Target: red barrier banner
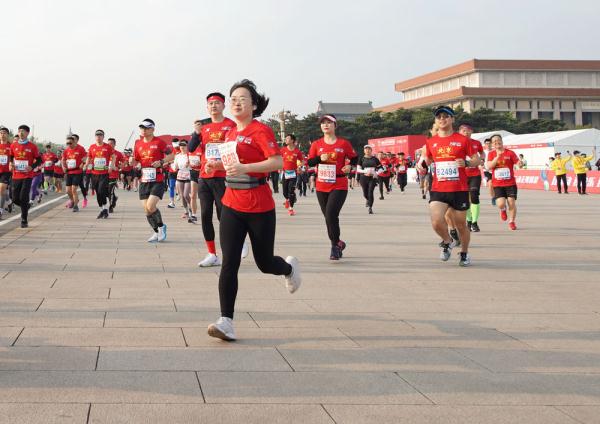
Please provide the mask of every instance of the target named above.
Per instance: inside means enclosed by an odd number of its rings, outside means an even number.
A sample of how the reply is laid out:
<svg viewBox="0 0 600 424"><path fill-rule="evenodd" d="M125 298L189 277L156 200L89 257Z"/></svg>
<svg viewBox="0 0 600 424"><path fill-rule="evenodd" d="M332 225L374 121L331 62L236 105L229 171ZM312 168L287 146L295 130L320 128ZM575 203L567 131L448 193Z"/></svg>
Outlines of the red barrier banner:
<svg viewBox="0 0 600 424"><path fill-rule="evenodd" d="M554 171L542 170L515 170L515 176L517 183L518 189L529 189L551 191L557 192L557 180ZM587 171L587 187L586 192L600 194L600 171ZM577 176L570 171L567 175L567 183L570 191L576 193L577 191Z"/></svg>

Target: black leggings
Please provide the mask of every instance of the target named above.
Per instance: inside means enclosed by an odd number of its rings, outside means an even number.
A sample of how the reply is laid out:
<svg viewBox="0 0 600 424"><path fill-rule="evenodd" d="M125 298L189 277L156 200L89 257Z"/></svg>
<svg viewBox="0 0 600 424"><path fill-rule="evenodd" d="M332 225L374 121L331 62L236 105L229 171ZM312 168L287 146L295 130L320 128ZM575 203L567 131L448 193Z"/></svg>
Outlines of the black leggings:
<svg viewBox="0 0 600 424"><path fill-rule="evenodd" d="M116 195L116 191L118 179L113 179L115 180L109 180L109 192L110 206L114 208L118 199Z"/></svg>
<svg viewBox="0 0 600 424"><path fill-rule="evenodd" d="M216 207L218 220L221 221L222 205L221 201L225 191L225 179L222 177L216 177L214 178L200 178L198 182L198 196L200 201L201 215L201 222L203 234L206 241L213 241L215 238L215 230L212 222L213 216L213 203Z"/></svg>
<svg viewBox="0 0 600 424"><path fill-rule="evenodd" d="M377 180L374 177L362 175L360 179L360 183L363 191L363 195L367 202L369 207L372 207L374 202L374 191L377 184Z"/></svg>
<svg viewBox="0 0 600 424"><path fill-rule="evenodd" d="M308 180L309 179L307 173L303 173L298 176L297 181L297 187L301 196L306 196Z"/></svg>
<svg viewBox="0 0 600 424"><path fill-rule="evenodd" d="M328 235L332 246L337 245L340 240L340 236L339 215L347 196L347 190L334 190L330 192L323 192L317 191L317 198L322 212L325 217Z"/></svg>
<svg viewBox="0 0 600 424"><path fill-rule="evenodd" d="M293 207L296 202L296 196L295 192L296 182L296 178L292 178L288 179L284 179L282 188L284 197L285 199L289 200L290 206L291 207Z"/></svg>
<svg viewBox="0 0 600 424"><path fill-rule="evenodd" d="M564 186L564 192L567 193L568 193L568 188L566 174L562 174L564 175L560 175L556 176L557 180L557 185L558 191L560 194L561 190L561 181Z"/></svg>
<svg viewBox="0 0 600 424"><path fill-rule="evenodd" d="M220 240L222 252L222 265L219 280L219 291L221 315L233 319L235 304L238 288L238 272L241 261L241 253L245 238L248 233L252 246L252 250L256 264L262 273L277 275L289 275L292 271L291 266L282 258L274 255L274 246L276 223L275 210L261 213L249 213L239 212L223 205L220 226Z"/></svg>
<svg viewBox="0 0 600 424"><path fill-rule="evenodd" d="M577 185L578 193L583 194L581 193L585 194L586 193L587 181L587 174L585 173L578 173L577 176Z"/></svg>
<svg viewBox="0 0 600 424"><path fill-rule="evenodd" d="M32 182L32 178L27 178L23 179L12 179L12 199L15 204L20 207L21 211L21 219L26 222L28 218L29 203L30 197L30 193Z"/></svg>
<svg viewBox="0 0 600 424"><path fill-rule="evenodd" d="M279 173L278 171L274 171L270 173L270 177L272 185L273 191L274 193L278 193L279 191Z"/></svg>
<svg viewBox="0 0 600 424"><path fill-rule="evenodd" d="M398 173L397 176L397 182L402 192L403 191L407 185L407 174L405 173Z"/></svg>
<svg viewBox="0 0 600 424"><path fill-rule="evenodd" d="M87 198L88 190L89 192L90 181L91 175L84 172L82 175L79 185L81 191L84 198L85 199Z"/></svg>
<svg viewBox="0 0 600 424"><path fill-rule="evenodd" d="M109 192L109 181L108 174L92 174L92 188L96 193L97 202L100 207L107 205L110 193Z"/></svg>
<svg viewBox="0 0 600 424"><path fill-rule="evenodd" d="M378 181L380 194L380 197L383 197L383 187L385 184L386 189L386 193L390 191L390 178L389 176L387 177L378 177Z"/></svg>

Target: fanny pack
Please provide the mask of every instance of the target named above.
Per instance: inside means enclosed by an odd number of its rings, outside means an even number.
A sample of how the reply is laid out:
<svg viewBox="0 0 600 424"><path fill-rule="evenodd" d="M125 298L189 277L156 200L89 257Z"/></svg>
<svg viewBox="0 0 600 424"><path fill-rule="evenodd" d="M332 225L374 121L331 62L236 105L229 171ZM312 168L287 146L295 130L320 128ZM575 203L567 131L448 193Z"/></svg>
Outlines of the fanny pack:
<svg viewBox="0 0 600 424"><path fill-rule="evenodd" d="M261 185L266 184L266 178L258 178L244 174L239 176L233 177L227 176L226 179L227 187L236 190L243 190L255 188Z"/></svg>

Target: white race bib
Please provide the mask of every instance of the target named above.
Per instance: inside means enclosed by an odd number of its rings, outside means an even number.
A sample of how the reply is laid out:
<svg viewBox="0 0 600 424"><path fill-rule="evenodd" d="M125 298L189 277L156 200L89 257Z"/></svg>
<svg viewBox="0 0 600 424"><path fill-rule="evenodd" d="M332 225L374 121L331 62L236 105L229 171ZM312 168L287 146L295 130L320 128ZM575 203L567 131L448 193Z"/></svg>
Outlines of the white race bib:
<svg viewBox="0 0 600 424"><path fill-rule="evenodd" d="M0 155L0 165L7 165L8 163L8 156L6 155Z"/></svg>
<svg viewBox="0 0 600 424"><path fill-rule="evenodd" d="M152 182L156 181L156 177L157 173L155 168L142 168L142 182L146 183L147 182Z"/></svg>
<svg viewBox="0 0 600 424"><path fill-rule="evenodd" d="M177 176L177 179L180 180L189 180L190 178L190 170L186 168L184 169L179 169Z"/></svg>
<svg viewBox="0 0 600 424"><path fill-rule="evenodd" d="M29 164L30 163L26 160L14 160L14 165L16 170L21 172L25 171L25 170Z"/></svg>
<svg viewBox="0 0 600 424"><path fill-rule="evenodd" d="M53 162L51 161L46 161L44 164L44 168L52 168L53 166ZM1 165L1 160L0 163Z"/></svg>
<svg viewBox="0 0 600 424"><path fill-rule="evenodd" d="M325 183L332 184L336 182L336 164L318 164L318 181Z"/></svg>
<svg viewBox="0 0 600 424"><path fill-rule="evenodd" d="M375 168L373 167L366 167L368 168L364 168L363 171L366 177L367 176L373 176L375 172Z"/></svg>
<svg viewBox="0 0 600 424"><path fill-rule="evenodd" d="M217 144L220 156L221 162L222 160L224 166L233 165L231 164L239 163L239 158L237 154L237 142L233 141L234 142L229 142Z"/></svg>
<svg viewBox="0 0 600 424"><path fill-rule="evenodd" d="M399 172L403 172L406 171L406 167L404 165L400 165L399 167L398 165L398 170Z"/></svg>
<svg viewBox="0 0 600 424"><path fill-rule="evenodd" d="M102 157L96 157L94 158L93 169L98 170L104 170L106 169L106 165L107 163L106 158Z"/></svg>
<svg viewBox="0 0 600 424"><path fill-rule="evenodd" d="M439 161L435 163L436 167L436 176L438 181L455 181L459 180L459 173L458 166L456 161Z"/></svg>
<svg viewBox="0 0 600 424"><path fill-rule="evenodd" d="M510 169L505 167L503 168L498 168L494 169L494 175L495 179L500 180L508 180L511 178Z"/></svg>
<svg viewBox="0 0 600 424"><path fill-rule="evenodd" d="M67 169L75 169L77 164L76 159L66 159Z"/></svg>
<svg viewBox="0 0 600 424"><path fill-rule="evenodd" d="M196 156L189 156L189 160L190 166L195 167L201 166L200 165L200 161L201 163L200 157Z"/></svg>
<svg viewBox="0 0 600 424"><path fill-rule="evenodd" d="M221 160L220 146L224 143L208 143L205 148L205 157L209 160Z"/></svg>
<svg viewBox="0 0 600 424"><path fill-rule="evenodd" d="M291 179L296 178L296 171L294 170L284 170L284 179Z"/></svg>

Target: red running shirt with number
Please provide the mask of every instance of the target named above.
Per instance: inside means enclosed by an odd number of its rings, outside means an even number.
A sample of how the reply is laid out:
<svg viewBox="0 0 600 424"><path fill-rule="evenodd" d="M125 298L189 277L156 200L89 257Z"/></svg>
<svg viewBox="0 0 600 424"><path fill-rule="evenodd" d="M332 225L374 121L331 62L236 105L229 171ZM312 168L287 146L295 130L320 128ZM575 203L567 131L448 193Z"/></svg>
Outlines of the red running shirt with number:
<svg viewBox="0 0 600 424"><path fill-rule="evenodd" d="M114 150L115 160L115 170L110 170L109 173L109 179L119 179L120 170L124 162L124 155L120 152L116 150Z"/></svg>
<svg viewBox="0 0 600 424"><path fill-rule="evenodd" d="M334 190L348 190L348 182L347 178L342 170L346 163L346 159L354 159L357 155L349 141L339 137L334 144L327 144L322 137L312 143L308 155L309 159L315 158L326 152L329 156L328 160L317 165L317 172L316 190L322 192L330 192ZM335 165L335 182L328 182L320 181L318 177L320 165Z"/></svg>
<svg viewBox="0 0 600 424"><path fill-rule="evenodd" d="M155 136L152 140L146 141L142 138L136 141L133 154L134 154L134 160L140 163L143 168L153 168L153 163L163 159L167 155L171 148L161 139ZM156 182L162 182L164 178L163 169L162 167L156 168Z"/></svg>
<svg viewBox="0 0 600 424"><path fill-rule="evenodd" d="M206 149L209 144L219 144L224 142L228 132L232 130L236 127L236 123L232 120L228 118L224 118L222 122L215 123L213 122L206 124L201 127L201 132L200 136L201 140L201 144L197 150L200 149L202 154L201 173L200 175L202 178L225 177L225 171L214 171L209 174L205 172L205 165L208 160L206 156Z"/></svg>
<svg viewBox="0 0 600 424"><path fill-rule="evenodd" d="M102 143L101 145L95 144L89 147L88 152L89 162L92 167L91 173L94 175L109 174L109 167L113 153L113 149L111 145L107 143ZM96 159L104 159L104 165L102 169L96 169L95 163L94 163Z"/></svg>
<svg viewBox="0 0 600 424"><path fill-rule="evenodd" d="M23 144L17 142L13 142L11 146L11 155L14 161L13 174L12 179L18 179L33 178L34 174L33 170L27 172L23 172L17 171L16 166L16 161L27 161L28 166L33 167L34 160L39 157L39 153L38 149L36 145L30 142Z"/></svg>
<svg viewBox="0 0 600 424"><path fill-rule="evenodd" d="M495 168L491 170L492 176L492 187L507 187L516 185L514 170L514 166L519 162L518 156L512 150L506 149L501 153ZM488 161L494 160L498 155L497 151L494 150L489 153Z"/></svg>
<svg viewBox="0 0 600 424"><path fill-rule="evenodd" d="M11 148L11 144L7 143L5 144L0 144L0 173L10 172L9 166L10 160L11 154L12 156Z"/></svg>
<svg viewBox="0 0 600 424"><path fill-rule="evenodd" d="M67 167L67 174L73 175L74 174L82 174L81 164L84 160L86 156L86 150L81 145L77 145L73 148L70 147L64 150L62 157ZM75 167L71 169L68 168L68 164L69 160L75 160Z"/></svg>
<svg viewBox="0 0 600 424"><path fill-rule="evenodd" d="M427 140L426 147L426 155L435 162L436 171L433 176L433 181L431 191L438 192L454 192L469 191L466 172L464 167L457 167L457 175L444 179L439 171L442 169L451 169L450 165L454 166L455 159L463 159L476 153L473 149L470 139L458 133L454 133L447 137L434 136Z"/></svg>
<svg viewBox="0 0 600 424"><path fill-rule="evenodd" d="M296 170L298 167L297 161L303 161L303 154L297 147L290 151L287 146L280 149L283 160L283 170Z"/></svg>
<svg viewBox="0 0 600 424"><path fill-rule="evenodd" d="M470 139L470 143L472 144L472 148L475 152L479 153L480 158L483 160L483 147L480 141L472 139ZM481 172L479 168L480 167L467 167L465 171L466 171L466 173L467 177L480 176L481 176Z"/></svg>

